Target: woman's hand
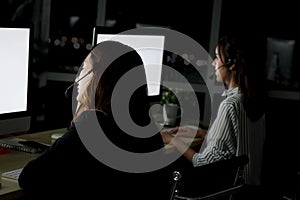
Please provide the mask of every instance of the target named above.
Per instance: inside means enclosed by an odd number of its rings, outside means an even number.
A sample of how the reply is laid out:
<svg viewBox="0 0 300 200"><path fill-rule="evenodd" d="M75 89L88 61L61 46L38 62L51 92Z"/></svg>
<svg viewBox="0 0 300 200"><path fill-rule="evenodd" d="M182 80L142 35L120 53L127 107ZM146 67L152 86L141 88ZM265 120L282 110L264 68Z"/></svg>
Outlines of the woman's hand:
<svg viewBox="0 0 300 200"><path fill-rule="evenodd" d="M166 131L162 132L161 131L161 136L163 140L164 144L168 144L172 142L170 141L172 141L174 137L171 132L170 130L170 132Z"/></svg>
<svg viewBox="0 0 300 200"><path fill-rule="evenodd" d="M174 133L180 131L180 129L181 128L177 127L175 128L168 132L169 131L165 131L161 132L161 134L164 144L170 144L176 147L176 149L186 157L188 161L192 162L193 157L196 152L196 151L191 148L185 144L186 143L179 138L181 137L176 137L175 138ZM185 128L184 130L186 130Z"/></svg>
<svg viewBox="0 0 300 200"><path fill-rule="evenodd" d="M200 137L204 138L207 132L206 130L192 128L187 126L183 126L179 127L176 127L168 132L171 134L175 134L182 137Z"/></svg>

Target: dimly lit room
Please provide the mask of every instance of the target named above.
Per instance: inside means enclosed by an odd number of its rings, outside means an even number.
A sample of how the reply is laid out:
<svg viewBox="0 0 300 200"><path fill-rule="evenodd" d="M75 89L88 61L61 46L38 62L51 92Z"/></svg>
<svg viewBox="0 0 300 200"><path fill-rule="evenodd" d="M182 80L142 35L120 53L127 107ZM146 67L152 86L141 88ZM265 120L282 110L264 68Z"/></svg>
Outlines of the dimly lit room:
<svg viewBox="0 0 300 200"><path fill-rule="evenodd" d="M63 197L87 198L95 195L98 189L99 198L106 194L115 193L111 198L145 199L257 199L300 200L300 159L298 117L300 106L299 32L296 20L300 17L296 1L219 0L182 1L160 0L145 1L97 0L1 0L0 5L0 91L2 95L0 102L0 199L44 199L40 194L47 192L45 188L53 182L46 183L46 179L54 178L54 174L67 174L61 180L57 179L57 185L68 184L80 176L91 176L93 169L97 176L84 178L74 189L59 189L58 193L74 191ZM144 74L139 76L140 71L124 69L137 74L131 77L124 74L120 80L129 82L113 82L122 72L91 68L88 72L88 63L100 64L104 55L121 53L126 48L121 46L96 55L97 48L105 48L105 40L120 40L134 49L142 62ZM213 188L220 176L208 166L219 159L238 157L247 154L247 162L235 172L234 184L224 190L210 190L200 184L202 176L208 170L206 177ZM236 88L245 107L222 110L233 84ZM118 147L109 152L110 145L94 143L97 141L79 133L88 131L84 127L89 127L91 138L98 128L111 141ZM221 39L228 39L230 34L241 38L241 49L235 48L233 58L228 46L221 47ZM263 127L254 126L258 131L250 131L252 124L249 114L257 110L262 111ZM83 123L94 121L83 117L84 113L93 111L103 122L104 126L88 126ZM139 161L139 155L162 150L167 158L156 162L147 157ZM156 136L141 142L154 127L162 147L148 147L147 141L155 142ZM139 96L143 86L129 96L136 84L141 84L145 75L146 106L142 105L144 96ZM246 187L252 172L259 174L258 185ZM192 140L184 136L176 142L177 136L185 131L184 127L189 127L193 134ZM105 74L111 75L108 82L119 87L123 96L119 96L117 90L105 85ZM211 144L215 140L213 151L216 158L205 157L204 153ZM113 66L121 63L130 65L123 55L110 62ZM125 135L118 139L116 134L108 137L106 129L114 133L119 131L130 137L127 143ZM239 56L246 55L245 68L237 69ZM93 98L87 97L96 81L100 81ZM79 172L68 167L80 162L83 169ZM167 108L175 105L174 117L170 120ZM250 95L262 95L252 106ZM139 115L149 104L146 120ZM87 167L100 160L106 160L100 166ZM54 170L47 175L40 170L51 160L44 170ZM200 190L202 196L184 196L194 194L195 190ZM222 138L229 129L238 131ZM76 156L67 157L72 153L79 156L78 161L71 160ZM153 71L152 64L155 68L155 82L150 75ZM137 137L134 132L143 132L147 135ZM126 189L118 189L121 185L129 183ZM103 99L109 90L111 99ZM97 180L101 173L106 175L102 180ZM249 164L259 160L260 166ZM8 176L14 172L19 173L13 178ZM85 87L86 91L80 94L80 87ZM131 153L127 158L123 148ZM229 73L218 79L225 70ZM45 180L38 186L39 177ZM224 65L216 66L219 59ZM81 148L72 152L79 143ZM140 64L132 56L131 61ZM191 184L185 176L193 179ZM218 147L223 149L218 155ZM115 111L120 115L114 118ZM98 73L101 78L94 79ZM238 75L235 80L231 74ZM248 70L249 65L255 72ZM265 135L259 135L262 129ZM137 109L137 114L131 114ZM229 52L222 54L222 50Z"/></svg>

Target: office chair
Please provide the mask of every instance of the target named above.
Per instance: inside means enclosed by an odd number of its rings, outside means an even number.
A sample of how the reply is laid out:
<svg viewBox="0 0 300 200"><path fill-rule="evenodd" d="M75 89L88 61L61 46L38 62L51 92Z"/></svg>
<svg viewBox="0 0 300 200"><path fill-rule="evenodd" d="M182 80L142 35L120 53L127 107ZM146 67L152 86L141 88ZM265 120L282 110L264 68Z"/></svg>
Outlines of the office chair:
<svg viewBox="0 0 300 200"><path fill-rule="evenodd" d="M197 167L186 168L179 171L174 171L172 175L172 186L171 191L170 200L178 200L182 199L189 200L195 200L228 199L232 200L232 199L236 198L236 194L243 188L244 182L242 176L242 172L244 167L249 161L248 155L241 155L225 160L219 161L205 165Z"/></svg>

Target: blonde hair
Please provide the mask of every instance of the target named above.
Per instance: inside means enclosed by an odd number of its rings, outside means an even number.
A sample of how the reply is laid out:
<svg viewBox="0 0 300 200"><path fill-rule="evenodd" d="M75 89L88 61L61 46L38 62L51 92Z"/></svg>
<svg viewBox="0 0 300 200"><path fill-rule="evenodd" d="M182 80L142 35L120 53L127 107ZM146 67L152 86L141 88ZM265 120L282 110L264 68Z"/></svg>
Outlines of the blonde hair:
<svg viewBox="0 0 300 200"><path fill-rule="evenodd" d="M135 67L143 65L142 59L138 53L132 48L128 46L118 42L110 41L106 41L100 43L94 47L89 56L92 61L93 74L89 77L88 84L85 90L82 94L80 102L85 109L93 109L101 111L107 115L111 115L111 101L112 93L116 84L122 76ZM144 85L137 93L134 98L131 98L135 105L133 109L134 109L133 113L136 115L139 120L145 119L149 117L147 112L144 110L148 109L147 89ZM74 119L71 121L74 122L78 118L82 110L75 114ZM146 75L144 70L143 74L139 75L146 81Z"/></svg>

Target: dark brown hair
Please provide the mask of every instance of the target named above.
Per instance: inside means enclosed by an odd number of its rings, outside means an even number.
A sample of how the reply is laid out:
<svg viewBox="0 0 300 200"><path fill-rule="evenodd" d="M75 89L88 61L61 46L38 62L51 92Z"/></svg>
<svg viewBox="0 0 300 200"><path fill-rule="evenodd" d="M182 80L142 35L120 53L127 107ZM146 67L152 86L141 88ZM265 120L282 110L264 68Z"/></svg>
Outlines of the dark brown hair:
<svg viewBox="0 0 300 200"><path fill-rule="evenodd" d="M265 102L265 91L263 81L263 70L257 70L258 66L255 65L262 65L262 63L256 62L260 59L255 58L255 54L253 54L252 50L252 46L248 43L243 44L243 41L236 35L229 35L231 34L222 36L220 39L217 46L220 57L225 67L229 68L234 64L235 66L233 70L235 71L235 80L239 87L240 92L242 95L243 100L243 104L249 118L255 120L261 117L264 112ZM249 49L246 48L249 47Z"/></svg>

